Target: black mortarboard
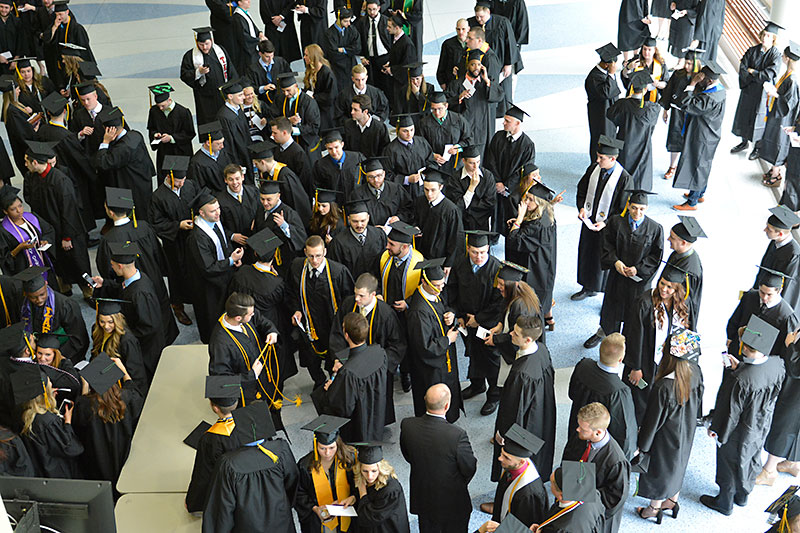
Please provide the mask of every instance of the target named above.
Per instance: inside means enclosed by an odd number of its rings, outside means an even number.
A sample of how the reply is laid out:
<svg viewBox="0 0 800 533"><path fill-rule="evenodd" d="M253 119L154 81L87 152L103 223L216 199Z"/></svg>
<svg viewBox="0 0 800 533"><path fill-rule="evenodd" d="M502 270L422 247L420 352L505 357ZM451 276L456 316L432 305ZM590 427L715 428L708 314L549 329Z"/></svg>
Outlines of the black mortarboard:
<svg viewBox="0 0 800 533"><path fill-rule="evenodd" d="M523 428L523 427L516 423L505 433L504 440L503 450L507 453L516 457L524 458L528 458L538 453L541 448L544 444L543 440Z"/></svg>
<svg viewBox="0 0 800 533"><path fill-rule="evenodd" d="M238 375L212 375L206 377L205 388L205 397L220 407L230 407L237 404L238 400L242 396L241 387L241 377Z"/></svg>
<svg viewBox="0 0 800 533"><path fill-rule="evenodd" d="M800 60L800 44L793 41L790 41L788 46L784 49L784 54L792 60L796 61Z"/></svg>
<svg viewBox="0 0 800 533"><path fill-rule="evenodd" d="M79 83L74 86L78 94L82 96L96 91L96 86L94 80L87 80Z"/></svg>
<svg viewBox="0 0 800 533"><path fill-rule="evenodd" d="M476 3L475 7L483 7L491 9L492 7L492 0L477 0Z"/></svg>
<svg viewBox="0 0 800 533"><path fill-rule="evenodd" d="M286 72L286 73L277 74L276 78L279 83L278 84L280 88L287 88L297 84L296 76L300 75L296 72Z"/></svg>
<svg viewBox="0 0 800 533"><path fill-rule="evenodd" d="M429 97L429 102L432 104L436 104L447 103L447 99L444 92L438 91L434 91Z"/></svg>
<svg viewBox="0 0 800 533"><path fill-rule="evenodd" d="M347 215L362 213L367 213L369 212L366 201L362 200L354 200L346 203L344 207Z"/></svg>
<svg viewBox="0 0 800 533"><path fill-rule="evenodd" d="M529 271L529 269L515 263L508 261L501 261L502 265L497 276L505 281L514 282L521 281Z"/></svg>
<svg viewBox="0 0 800 533"><path fill-rule="evenodd" d="M397 13L396 13L387 18L392 21L395 26L402 28L406 23L406 19L401 14Z"/></svg>
<svg viewBox="0 0 800 533"><path fill-rule="evenodd" d="M20 189L17 188L7 183L4 187L0 188L0 210L5 211L17 200Z"/></svg>
<svg viewBox="0 0 800 533"><path fill-rule="evenodd" d="M129 211L134 209L134 202L132 190L113 187L105 187L106 199L106 205L112 210L116 209Z"/></svg>
<svg viewBox="0 0 800 533"><path fill-rule="evenodd" d="M16 76L14 75L7 74L0 77L0 91L5 92L12 91L17 85Z"/></svg>
<svg viewBox="0 0 800 533"><path fill-rule="evenodd" d="M408 69L408 77L418 77L423 75L423 71L422 67L427 63L419 61L400 66L404 68Z"/></svg>
<svg viewBox="0 0 800 533"><path fill-rule="evenodd" d="M23 322L18 322L1 329L0 330L0 356L5 357L15 357L22 353L25 348L30 346L26 340L26 334Z"/></svg>
<svg viewBox="0 0 800 533"><path fill-rule="evenodd" d="M147 87L154 97L154 103L160 103L165 101L170 97L170 93L174 91L173 87L167 82L158 84Z"/></svg>
<svg viewBox="0 0 800 533"><path fill-rule="evenodd" d="M64 43L60 42L58 43L61 47L60 54L65 57L81 57L81 52L85 51L87 48L71 43Z"/></svg>
<svg viewBox="0 0 800 533"><path fill-rule="evenodd" d="M199 28L192 28L196 35L196 41L201 42L212 39L213 29L212 27L197 27Z"/></svg>
<svg viewBox="0 0 800 533"><path fill-rule="evenodd" d="M502 521L495 531L495 533L527 533L531 530L522 522L511 513L508 513Z"/></svg>
<svg viewBox="0 0 800 533"><path fill-rule="evenodd" d="M510 116L518 120L523 121L525 116L531 116L516 105L513 104L506 110L505 115Z"/></svg>
<svg viewBox="0 0 800 533"><path fill-rule="evenodd" d="M688 216L679 216L680 222L672 227L672 231L680 238L688 242L695 242L699 238L707 238L707 236L700 225L696 218Z"/></svg>
<svg viewBox="0 0 800 533"><path fill-rule="evenodd" d="M323 144L326 144L338 141L343 141L343 137L341 133L342 128L335 128L324 130L319 133L323 141Z"/></svg>
<svg viewBox="0 0 800 533"><path fill-rule="evenodd" d="M273 142L268 140L255 143L248 146L249 153L252 159L269 159L273 158L273 150L278 146Z"/></svg>
<svg viewBox="0 0 800 533"><path fill-rule="evenodd" d="M126 303L130 303L130 301L110 298L96 298L97 308L97 313L106 316L117 314L122 312L122 308L121 304Z"/></svg>
<svg viewBox="0 0 800 533"><path fill-rule="evenodd" d="M365 160L361 164L362 170L366 173L384 169L382 162L383 159L386 159L383 157L374 157Z"/></svg>
<svg viewBox="0 0 800 533"><path fill-rule="evenodd" d="M340 7L330 12L336 15L338 20L345 19L350 19L353 15L352 11L346 7Z"/></svg>
<svg viewBox="0 0 800 533"><path fill-rule="evenodd" d="M420 233L418 229L401 221L396 221L391 224L391 230L388 235L388 239L397 242L407 244L412 244L414 236Z"/></svg>
<svg viewBox="0 0 800 533"><path fill-rule="evenodd" d="M688 47L681 50L684 54L684 59L695 60L699 60L698 54L702 54L706 52L706 49Z"/></svg>
<svg viewBox="0 0 800 533"><path fill-rule="evenodd" d="M268 439L274 436L276 433L267 404L263 401L255 401L244 407L240 407L232 412L235 426L232 436L236 435L241 443L250 443L262 439Z"/></svg>
<svg viewBox="0 0 800 533"><path fill-rule="evenodd" d="M526 176L539 169L539 167L532 162L528 162L521 166L519 170L520 176L521 178Z"/></svg>
<svg viewBox="0 0 800 533"><path fill-rule="evenodd" d="M31 67L31 61L35 61L38 59L35 57L29 57L21 57L16 59L12 59L7 62L11 63L15 63L17 68L21 69ZM9 5L11 4L9 1Z"/></svg>
<svg viewBox="0 0 800 533"><path fill-rule="evenodd" d="M259 193L263 195L281 193L281 186L284 182L280 180L261 180L259 187Z"/></svg>
<svg viewBox="0 0 800 533"><path fill-rule="evenodd" d="M62 345L72 335L65 334L53 333L47 332L49 333L39 333L35 334L36 344L37 348L39 347L49 349L60 349Z"/></svg>
<svg viewBox="0 0 800 533"><path fill-rule="evenodd" d="M669 338L669 353L673 356L691 362L697 363L701 354L700 337L698 333L683 327L676 327L671 332Z"/></svg>
<svg viewBox="0 0 800 533"><path fill-rule="evenodd" d="M651 47L655 47L657 46L657 42L655 38L651 37L647 37L644 42L643 46Z"/></svg>
<svg viewBox="0 0 800 533"><path fill-rule="evenodd" d="M124 119L123 114L120 108L115 106L116 107L104 107L99 114L98 117L102 124L106 127L121 127Z"/></svg>
<svg viewBox="0 0 800 533"><path fill-rule="evenodd" d="M665 265L661 273L660 278L672 283L680 283L684 282L687 274L686 270L683 269L675 265L662 260Z"/></svg>
<svg viewBox="0 0 800 533"><path fill-rule="evenodd" d="M417 270L422 270L427 278L432 281L438 281L445 278L443 267L446 258L436 258L421 261L415 264L414 269Z"/></svg>
<svg viewBox="0 0 800 533"><path fill-rule="evenodd" d="M107 354L102 352L95 356L88 365L81 370L81 375L89 384L94 391L98 394L103 394L117 382L124 377L124 373L110 358Z"/></svg>
<svg viewBox="0 0 800 533"><path fill-rule="evenodd" d="M168 155L164 157L162 165L162 172L165 174L171 174L172 179L180 179L186 177L189 163L191 158L188 156Z"/></svg>
<svg viewBox="0 0 800 533"><path fill-rule="evenodd" d="M410 127L414 126L413 117L418 115L420 113L407 113L394 115L390 118L390 124L394 125L397 129Z"/></svg>
<svg viewBox="0 0 800 533"><path fill-rule="evenodd" d="M216 202L217 200L215 196L207 187L203 187L192 201L191 204L191 208L196 211L199 211L204 205Z"/></svg>
<svg viewBox="0 0 800 533"><path fill-rule="evenodd" d="M216 121L208 123L198 126L198 140L202 143L208 141L210 136L210 141L215 141L223 139L223 130L220 122Z"/></svg>
<svg viewBox="0 0 800 533"><path fill-rule="evenodd" d="M351 421L349 419L328 415L322 415L301 427L302 430L312 431L317 442L323 445L330 445L334 443L339 435L339 429Z"/></svg>
<svg viewBox="0 0 800 533"><path fill-rule="evenodd" d="M121 264L129 264L134 263L137 257L141 252L140 248L136 242L111 242L108 244L110 251L110 259Z"/></svg>
<svg viewBox="0 0 800 533"><path fill-rule="evenodd" d="M791 485L774 501L765 509L765 512L772 514L777 514L782 513L785 507L788 507L787 512L788 517L791 521L791 517L800 513L800 500L794 495L800 490L800 486L796 485ZM768 531L773 531L772 529Z"/></svg>
<svg viewBox="0 0 800 533"><path fill-rule="evenodd" d="M741 339L742 343L759 352L764 355L771 355L772 349L779 334L779 330L756 315L751 315L742 335Z"/></svg>
<svg viewBox="0 0 800 533"><path fill-rule="evenodd" d="M343 194L339 191L321 188L317 188L315 191L315 202L326 203L336 202L338 197L339 197Z"/></svg>
<svg viewBox="0 0 800 533"><path fill-rule="evenodd" d="M239 93L243 91L243 87L241 82L241 78L237 78L233 80L230 80L219 88L223 95L227 95Z"/></svg>
<svg viewBox="0 0 800 533"><path fill-rule="evenodd" d="M715 61L709 58L704 59L705 64L701 70L705 75L708 78L712 80L717 80L722 74L726 74L726 71Z"/></svg>
<svg viewBox="0 0 800 533"><path fill-rule="evenodd" d="M70 0L54 0L53 4L54 8L54 12L60 12L67 11L68 9L68 5Z"/></svg>
<svg viewBox="0 0 800 533"><path fill-rule="evenodd" d="M547 201L549 201L553 199L555 195L555 191L551 189L542 183L538 181L534 181L528 189L527 192L532 194Z"/></svg>
<svg viewBox="0 0 800 533"><path fill-rule="evenodd" d="M16 365L17 370L9 375L13 390L14 405L18 405L38 397L46 392L45 386L47 377L41 370L38 364L26 364Z"/></svg>
<svg viewBox="0 0 800 533"><path fill-rule="evenodd" d="M763 31L777 35L779 31L785 29L785 28L776 23L772 21L767 21L766 23Z"/></svg>
<svg viewBox="0 0 800 533"><path fill-rule="evenodd" d="M248 246L253 249L258 258L265 261L269 261L273 259L275 250L281 246L282 242L272 231L267 228L265 228L254 234L248 238L247 243Z"/></svg>
<svg viewBox="0 0 800 533"><path fill-rule="evenodd" d="M630 77L630 81L634 92L638 93L644 90L653 80L648 70L643 69L633 72Z"/></svg>
<svg viewBox="0 0 800 533"><path fill-rule="evenodd" d="M800 218L794 211L783 205L779 205L768 210L773 214L767 220L768 224L778 229L785 230L789 230L800 224Z"/></svg>
<svg viewBox="0 0 800 533"><path fill-rule="evenodd" d="M633 458L630 462L631 466L631 471L635 473L645 474L649 471L650 458L649 454L641 452Z"/></svg>
<svg viewBox="0 0 800 533"><path fill-rule="evenodd" d="M357 447L357 458L360 463L370 465L379 463L384 457L382 449L383 442L360 442L358 443L348 443L351 445Z"/></svg>
<svg viewBox="0 0 800 533"><path fill-rule="evenodd" d="M461 156L463 158L475 158L480 157L481 146L477 145L472 145L468 146L462 147Z"/></svg>
<svg viewBox="0 0 800 533"><path fill-rule="evenodd" d="M621 150L624 146L624 141L619 139L614 138L603 135L599 137L597 153L599 154L613 156L618 156Z"/></svg>
<svg viewBox="0 0 800 533"><path fill-rule="evenodd" d="M468 246L477 247L481 247L490 245L491 240L498 235L496 232L492 232L481 230L466 230L463 232L467 235L466 240Z"/></svg>
<svg viewBox="0 0 800 533"><path fill-rule="evenodd" d="M617 57L622 53L613 43L609 43L595 50L600 57L601 61L607 63L615 61Z"/></svg>
<svg viewBox="0 0 800 533"><path fill-rule="evenodd" d="M423 182L434 182L442 184L446 183L449 177L447 176L435 168L432 169L433 165L429 164L427 168L422 172Z"/></svg>
<svg viewBox="0 0 800 533"><path fill-rule="evenodd" d="M480 49L472 49L467 52L467 62L472 62L470 61L476 60L481 61L484 55L484 52Z"/></svg>
<svg viewBox="0 0 800 533"><path fill-rule="evenodd" d="M27 140L26 143L28 147L26 154L27 155L38 162L43 163L56 156L51 144L35 141Z"/></svg>
<svg viewBox="0 0 800 533"><path fill-rule="evenodd" d="M201 421L183 441L186 445L196 450L198 449L200 441L202 437L208 430L212 426L207 422Z"/></svg>
<svg viewBox="0 0 800 533"><path fill-rule="evenodd" d="M640 189L626 189L625 192L630 193L629 203L633 204L644 205L648 205L648 197L651 195L656 195L657 193Z"/></svg>
<svg viewBox="0 0 800 533"><path fill-rule="evenodd" d="M596 465L590 462L568 461L563 461L561 468L561 483L557 483L561 489L563 501L582 501L586 503L591 503L595 502L597 498L596 485Z"/></svg>
<svg viewBox="0 0 800 533"><path fill-rule="evenodd" d="M31 266L14 275L13 278L21 281L23 291L27 293L31 293L39 290L45 286L45 280L43 275L48 269L47 267Z"/></svg>
<svg viewBox="0 0 800 533"><path fill-rule="evenodd" d="M65 109L69 101L63 97L57 92L53 92L43 99L41 103L43 108L52 116L60 115Z"/></svg>
<svg viewBox="0 0 800 533"><path fill-rule="evenodd" d="M102 75L96 63L92 61L85 61L80 63L78 67L81 74L85 77L91 78L95 78Z"/></svg>
<svg viewBox="0 0 800 533"><path fill-rule="evenodd" d="M759 271L757 277L757 285L763 285L772 288L782 289L786 280L791 280L795 278L781 272L773 269L758 265Z"/></svg>

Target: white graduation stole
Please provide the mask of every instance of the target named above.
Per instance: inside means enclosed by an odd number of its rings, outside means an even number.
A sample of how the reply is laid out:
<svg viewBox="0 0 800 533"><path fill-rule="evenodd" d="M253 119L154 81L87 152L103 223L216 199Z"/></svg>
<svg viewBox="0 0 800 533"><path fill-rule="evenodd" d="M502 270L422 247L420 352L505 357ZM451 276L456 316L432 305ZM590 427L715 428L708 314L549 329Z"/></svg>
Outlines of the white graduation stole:
<svg viewBox="0 0 800 533"><path fill-rule="evenodd" d="M602 192L598 206L598 212L595 218L596 222L603 222L608 218L613 196L615 190L623 169L620 164L616 162ZM601 168L597 165L590 176L590 180L587 191L587 195L584 207L590 219L593 215L593 206Z"/></svg>

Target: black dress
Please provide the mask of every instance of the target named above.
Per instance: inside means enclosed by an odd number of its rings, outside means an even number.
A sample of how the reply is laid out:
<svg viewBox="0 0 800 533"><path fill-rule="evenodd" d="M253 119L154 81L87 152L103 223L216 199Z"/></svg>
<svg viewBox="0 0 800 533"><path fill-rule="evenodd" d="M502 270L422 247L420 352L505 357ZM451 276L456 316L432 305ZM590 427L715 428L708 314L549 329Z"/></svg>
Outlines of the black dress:
<svg viewBox="0 0 800 533"><path fill-rule="evenodd" d="M356 506L358 517L358 533L410 533L408 516L403 488L397 479L390 477L384 487L378 490L371 486L367 486L365 495L358 499Z"/></svg>
<svg viewBox="0 0 800 533"><path fill-rule="evenodd" d="M543 314L547 316L550 312L553 301L553 292L556 274L557 242L557 227L555 219L546 210L540 218L524 221L519 228L510 230L505 242L505 255L507 260L523 266L529 269L524 280L535 292L539 298Z"/></svg>
<svg viewBox="0 0 800 533"><path fill-rule="evenodd" d="M78 439L71 424L66 424L59 415L49 411L34 416L30 432L22 436L35 467L37 477L73 479L81 478L77 459L84 451L84 447Z"/></svg>
<svg viewBox="0 0 800 533"><path fill-rule="evenodd" d="M677 57L682 57L683 49L688 48L693 40L696 21L700 0L675 0L676 7L675 11L687 11L686 15L670 21L669 38L669 44L668 51L673 55ZM666 16L671 17L671 13Z"/></svg>

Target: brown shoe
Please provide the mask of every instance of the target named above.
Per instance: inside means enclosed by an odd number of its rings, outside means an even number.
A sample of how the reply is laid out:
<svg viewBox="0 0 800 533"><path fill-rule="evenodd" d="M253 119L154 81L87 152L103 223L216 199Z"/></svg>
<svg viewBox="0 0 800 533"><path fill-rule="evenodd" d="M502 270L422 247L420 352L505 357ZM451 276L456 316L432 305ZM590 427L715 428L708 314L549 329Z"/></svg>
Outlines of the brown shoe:
<svg viewBox="0 0 800 533"><path fill-rule="evenodd" d="M492 515L493 515L494 506L494 502L488 502L484 503L481 503L479 507L482 513L483 512L487 514Z"/></svg>
<svg viewBox="0 0 800 533"><path fill-rule="evenodd" d="M672 209L680 211L695 211L697 210L697 206L692 206L688 204L688 202L681 204L672 206Z"/></svg>
<svg viewBox="0 0 800 533"><path fill-rule="evenodd" d="M668 171L664 174L663 179L666 180L670 180L674 177L676 170L677 167L669 167Z"/></svg>
<svg viewBox="0 0 800 533"><path fill-rule="evenodd" d="M758 485L772 486L777 478L779 474L776 472L769 472L762 468L762 471L758 475L755 480L755 484Z"/></svg>
<svg viewBox="0 0 800 533"><path fill-rule="evenodd" d="M182 324L187 326L192 325L192 321L186 314L184 310L183 306L172 306L173 312L177 320Z"/></svg>
<svg viewBox="0 0 800 533"><path fill-rule="evenodd" d="M698 199L698 203L704 203L705 200L704 197L702 197ZM684 198L688 198L689 197L689 193L685 193L683 196Z"/></svg>
<svg viewBox="0 0 800 533"><path fill-rule="evenodd" d="M788 473L796 477L800 474L800 463L786 460L779 462L777 466L777 472Z"/></svg>

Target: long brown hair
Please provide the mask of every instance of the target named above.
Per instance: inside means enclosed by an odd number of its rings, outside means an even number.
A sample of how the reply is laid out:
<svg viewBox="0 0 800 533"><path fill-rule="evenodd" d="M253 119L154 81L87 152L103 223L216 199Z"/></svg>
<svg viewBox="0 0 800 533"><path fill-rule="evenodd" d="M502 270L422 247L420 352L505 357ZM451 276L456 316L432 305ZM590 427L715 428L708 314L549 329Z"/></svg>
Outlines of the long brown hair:
<svg viewBox="0 0 800 533"><path fill-rule="evenodd" d="M308 57L309 62L304 74L304 90L315 90L318 72L322 67L324 65L330 67L330 63L325 57L323 52L320 46L316 44L311 44L305 47L305 52Z"/></svg>
<svg viewBox="0 0 800 533"><path fill-rule="evenodd" d="M342 465L346 469L352 469L355 463L355 451L353 447L346 445L339 435L336 439L337 450L334 458L334 462ZM313 458L310 466L312 470L320 468L321 462L319 455L312 450Z"/></svg>
<svg viewBox="0 0 800 533"><path fill-rule="evenodd" d="M654 289L651 296L653 306L656 313L656 318L659 324L659 327L663 327L664 323L667 318L666 314L661 306L662 303L673 312L677 312L679 317L685 324L688 323L688 307L685 301L685 290L683 284L679 282L675 283L663 280L671 285L676 290L669 300L662 300L658 288L658 283ZM659 284L663 279L659 279Z"/></svg>
<svg viewBox="0 0 800 533"><path fill-rule="evenodd" d="M323 236L329 231L332 232L336 229L341 218L340 212L340 208L336 202L328 202L330 206L329 212L325 215L321 215L317 207L320 203L315 203L315 207L312 216L309 227L312 234Z"/></svg>
<svg viewBox="0 0 800 533"><path fill-rule="evenodd" d="M666 353L663 358L657 372L655 381L659 381L668 375L674 372L674 393L679 405L683 405L689 398L691 391L691 383L693 371L692 365L689 361L670 355L672 354Z"/></svg>
<svg viewBox="0 0 800 533"><path fill-rule="evenodd" d="M44 88L42 80L42 76L33 66L31 63L32 74L33 72L32 84L33 88L40 93L44 93ZM20 73L17 77L17 82L20 88L21 93L31 94Z"/></svg>
<svg viewBox="0 0 800 533"><path fill-rule="evenodd" d="M37 415L49 412L57 414L55 394L49 379L46 384L45 392L26 402L22 406L22 417L23 426L21 434L26 435L31 433L33 421Z"/></svg>
<svg viewBox="0 0 800 533"><path fill-rule="evenodd" d="M121 392L121 387L116 383L101 395L92 390L88 396L91 402L93 412L105 423L115 423L120 421L124 418L126 410L126 406L122 399Z"/></svg>
<svg viewBox="0 0 800 533"><path fill-rule="evenodd" d="M505 309L508 310L514 302L521 300L527 309L529 315L534 315L538 316L541 311L541 306L539 298L533 289L524 281L504 281L504 297Z"/></svg>
<svg viewBox="0 0 800 533"><path fill-rule="evenodd" d="M105 333L99 322L99 318L101 315L97 312L92 331L92 338L93 344L91 352L93 358L100 353L104 352L110 357L121 357L119 350L119 346L122 336L126 334L127 328L127 324L123 313L116 313L109 315L102 315L111 317L114 321L115 327L105 344L103 344Z"/></svg>
<svg viewBox="0 0 800 533"><path fill-rule="evenodd" d="M420 93L425 96L427 96L427 84L424 75L421 75L422 80L420 86ZM411 82L411 78L409 77L407 85L406 100L410 100L412 95Z"/></svg>

